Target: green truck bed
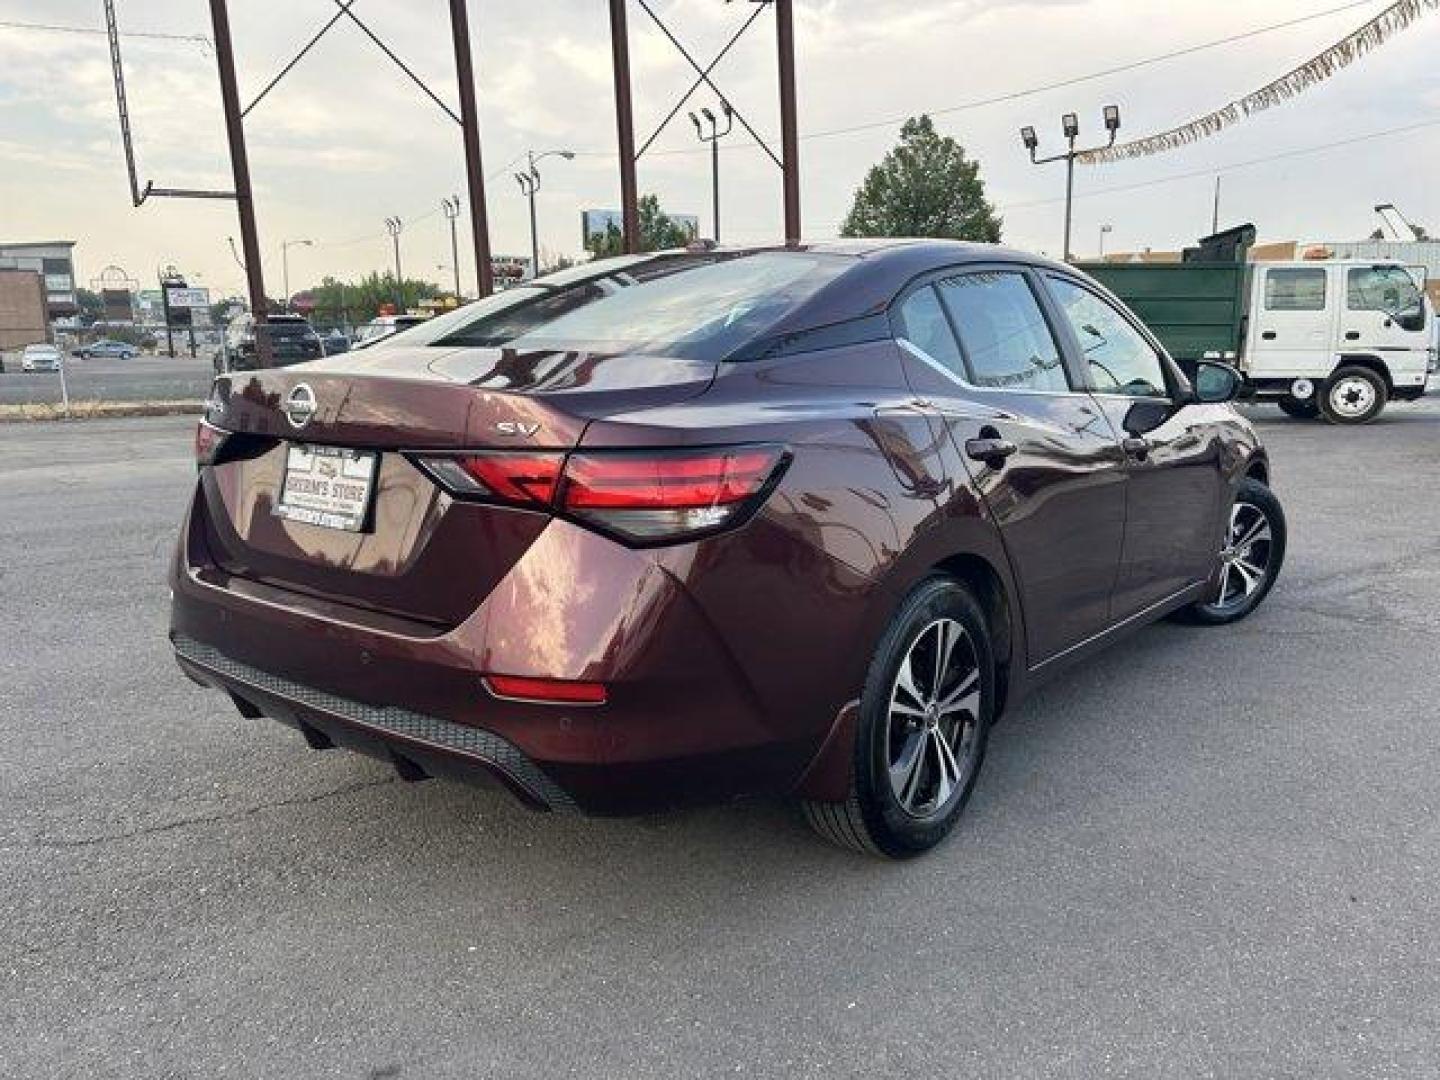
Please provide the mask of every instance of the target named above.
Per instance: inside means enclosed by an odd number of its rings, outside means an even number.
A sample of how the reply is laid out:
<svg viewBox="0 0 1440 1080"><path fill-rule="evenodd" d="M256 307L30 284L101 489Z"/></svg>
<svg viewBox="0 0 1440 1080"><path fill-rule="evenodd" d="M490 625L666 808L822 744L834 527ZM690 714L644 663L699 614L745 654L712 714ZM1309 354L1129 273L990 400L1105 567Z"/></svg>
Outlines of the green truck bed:
<svg viewBox="0 0 1440 1080"><path fill-rule="evenodd" d="M1239 357L1245 334L1251 267L1245 262L1205 263L1118 263L1084 262L1076 267L1095 278L1122 299L1146 324L1177 361L1185 361L1187 368L1210 353L1234 363Z"/></svg>

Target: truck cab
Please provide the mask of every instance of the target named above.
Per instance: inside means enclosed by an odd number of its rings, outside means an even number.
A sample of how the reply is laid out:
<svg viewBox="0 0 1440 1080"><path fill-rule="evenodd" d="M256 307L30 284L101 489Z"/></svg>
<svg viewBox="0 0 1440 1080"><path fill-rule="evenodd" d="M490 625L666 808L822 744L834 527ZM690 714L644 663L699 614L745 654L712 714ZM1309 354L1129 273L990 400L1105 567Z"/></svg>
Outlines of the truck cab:
<svg viewBox="0 0 1440 1080"><path fill-rule="evenodd" d="M1336 423L1363 423L1377 416L1389 400L1414 401L1425 394L1428 376L1435 370L1436 314L1425 292L1423 272L1396 262L1365 260L1310 260L1253 264L1245 334L1238 364L1256 397L1276 401L1290 414L1300 416L1322 415Z"/></svg>
<svg viewBox="0 0 1440 1080"><path fill-rule="evenodd" d="M1256 227L1245 225L1201 239L1178 263L1093 262L1078 266L1115 292L1151 329L1188 374L1201 360L1231 363L1244 375L1246 397L1275 403L1292 417L1322 417L1335 424L1361 424L1376 418L1391 400L1414 401L1426 393L1429 378L1436 374L1439 333L1435 310L1425 291L1425 271L1393 260L1319 258L1273 262L1248 260Z"/></svg>

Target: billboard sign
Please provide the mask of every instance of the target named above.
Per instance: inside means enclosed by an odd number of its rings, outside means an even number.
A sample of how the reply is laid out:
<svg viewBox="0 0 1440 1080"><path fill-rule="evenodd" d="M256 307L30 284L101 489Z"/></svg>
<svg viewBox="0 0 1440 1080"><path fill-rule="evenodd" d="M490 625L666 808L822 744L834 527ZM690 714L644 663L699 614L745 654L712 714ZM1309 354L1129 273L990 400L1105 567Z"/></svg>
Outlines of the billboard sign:
<svg viewBox="0 0 1440 1080"><path fill-rule="evenodd" d="M131 322L134 318L134 313L132 293L127 289L105 288L101 292L103 311L103 319L108 322Z"/></svg>
<svg viewBox="0 0 1440 1080"><path fill-rule="evenodd" d="M167 294L168 303L171 308L208 308L210 304L208 289L202 288L179 286L166 286L165 290Z"/></svg>

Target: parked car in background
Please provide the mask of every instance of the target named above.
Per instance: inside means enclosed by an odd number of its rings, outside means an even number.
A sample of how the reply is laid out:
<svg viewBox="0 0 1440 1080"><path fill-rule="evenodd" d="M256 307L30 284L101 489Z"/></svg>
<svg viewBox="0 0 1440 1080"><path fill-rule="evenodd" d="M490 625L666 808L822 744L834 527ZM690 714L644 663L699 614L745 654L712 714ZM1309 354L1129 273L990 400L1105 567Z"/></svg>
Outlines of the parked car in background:
<svg viewBox="0 0 1440 1080"><path fill-rule="evenodd" d="M368 347L397 333L425 322L430 317L406 314L381 316L361 326L357 332L355 348Z"/></svg>
<svg viewBox="0 0 1440 1080"><path fill-rule="evenodd" d="M139 355L140 350L134 345L121 341L110 339L100 339L89 344L80 346L71 350L71 355L80 358L96 358L103 357L110 358L131 359Z"/></svg>
<svg viewBox="0 0 1440 1080"><path fill-rule="evenodd" d="M281 367L316 359L324 355L324 349L319 336L303 316L291 314L276 314L268 317L263 332L269 335L274 366ZM228 371L256 370L256 322L248 312L232 320L226 330L224 343L215 356L216 374Z"/></svg>
<svg viewBox="0 0 1440 1080"><path fill-rule="evenodd" d="M62 364L62 355L56 346L49 344L33 344L25 347L22 356L22 372L60 372Z"/></svg>
<svg viewBox="0 0 1440 1080"><path fill-rule="evenodd" d="M899 858L940 842L959 818L979 774L992 720L1045 680L1164 615L1221 625L1250 615L1269 593L1285 557L1285 522L1256 433L1227 403L1241 385L1234 368L1203 362L1188 380L1149 331L1109 292L1072 267L997 247L933 241L849 241L790 248L661 253L593 263L472 304L373 352L216 381L195 441L199 480L172 566L171 640L181 667L195 681L223 690L245 716L268 716L297 728L311 747L348 746L390 761L407 780L439 775L497 782L536 808L622 813L748 794L792 794L820 834L852 848Z"/></svg>
<svg viewBox="0 0 1440 1080"><path fill-rule="evenodd" d="M346 352L351 348L350 338L338 327L330 330L322 339L322 344L326 355L334 355Z"/></svg>

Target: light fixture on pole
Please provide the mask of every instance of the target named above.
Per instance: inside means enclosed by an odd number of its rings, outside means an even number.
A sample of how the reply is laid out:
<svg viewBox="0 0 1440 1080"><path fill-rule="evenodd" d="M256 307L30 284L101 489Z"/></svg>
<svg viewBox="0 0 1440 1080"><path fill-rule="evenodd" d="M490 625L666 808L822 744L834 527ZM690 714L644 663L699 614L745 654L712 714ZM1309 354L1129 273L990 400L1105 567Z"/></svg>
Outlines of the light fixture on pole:
<svg viewBox="0 0 1440 1080"><path fill-rule="evenodd" d="M1065 113L1062 118L1062 132L1067 144L1065 152L1042 158L1037 157L1039 142L1034 126L1026 126L1021 129L1021 142L1029 153L1032 164L1041 165L1062 160L1066 161L1066 187L1064 241L1063 251L1065 261L1072 261L1071 240L1073 212L1074 168L1076 158L1080 155L1098 151L1114 145L1121 124L1119 106L1110 105L1103 108L1103 120L1110 137L1105 145L1084 149L1076 149L1076 141L1079 135L1079 121L1076 113Z"/></svg>
<svg viewBox="0 0 1440 1080"><path fill-rule="evenodd" d="M1386 212L1392 214L1407 227L1412 234L1413 239L1418 242L1428 239L1427 231L1414 224L1392 203L1381 203L1374 207L1375 212L1381 217L1382 223L1390 224L1386 216ZM1391 229L1396 233L1397 239L1401 238L1398 232L1391 223Z"/></svg>
<svg viewBox="0 0 1440 1080"><path fill-rule="evenodd" d="M399 237L403 229L403 221L398 217L386 217L385 222L386 231L392 237L393 245L395 270L396 310L397 314L403 312L402 274Z"/></svg>
<svg viewBox="0 0 1440 1080"><path fill-rule="evenodd" d="M291 297L288 270L288 250L294 246L313 246L313 241L309 239L294 239L290 240L283 240L281 244L282 252L282 274L284 293L284 310L288 313L291 309Z"/></svg>
<svg viewBox="0 0 1440 1080"><path fill-rule="evenodd" d="M458 304L461 300L460 272L458 258L457 220L461 209L461 204L458 194L441 200L442 211L449 223L452 249L452 263L454 271L455 295Z"/></svg>
<svg viewBox="0 0 1440 1080"><path fill-rule="evenodd" d="M1106 236L1113 231L1113 226L1109 223L1100 225L1099 234L1099 258L1103 261L1105 254L1105 244Z"/></svg>
<svg viewBox="0 0 1440 1080"><path fill-rule="evenodd" d="M720 103L726 126L721 129L714 113L707 107L700 110L708 127L708 133L699 116L693 111L688 114L696 130L697 136L702 143L709 143L711 151L712 177L713 237L717 244L720 238L719 161L718 154L719 140L730 133L733 126L733 109L723 97Z"/></svg>
<svg viewBox="0 0 1440 1080"><path fill-rule="evenodd" d="M567 149L554 149L537 154L533 151L527 151L527 171L514 174L523 194L528 198L529 206L532 257L531 270L531 277L539 276L539 252L535 197L540 185L540 175L536 167L538 162L547 157L558 156L571 161L575 156L574 152Z"/></svg>

